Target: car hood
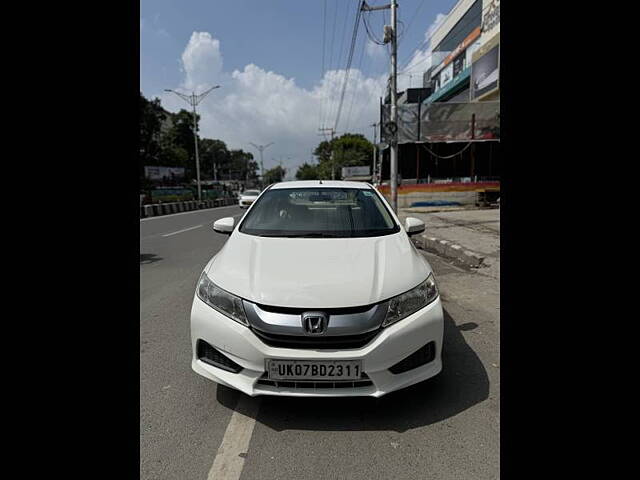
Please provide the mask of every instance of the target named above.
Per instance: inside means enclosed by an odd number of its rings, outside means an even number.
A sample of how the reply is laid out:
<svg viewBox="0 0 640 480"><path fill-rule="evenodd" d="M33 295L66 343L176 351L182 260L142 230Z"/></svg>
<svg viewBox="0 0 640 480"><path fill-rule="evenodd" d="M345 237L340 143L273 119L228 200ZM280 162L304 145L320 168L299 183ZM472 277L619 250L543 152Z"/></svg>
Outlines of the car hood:
<svg viewBox="0 0 640 480"><path fill-rule="evenodd" d="M432 270L425 258L414 247L404 232L380 237L320 239L304 238L272 238L247 235L235 230L224 246L208 265L207 274L212 281L220 287L247 300L266 305L300 308L335 308L359 306L375 303L405 292L423 282Z"/></svg>

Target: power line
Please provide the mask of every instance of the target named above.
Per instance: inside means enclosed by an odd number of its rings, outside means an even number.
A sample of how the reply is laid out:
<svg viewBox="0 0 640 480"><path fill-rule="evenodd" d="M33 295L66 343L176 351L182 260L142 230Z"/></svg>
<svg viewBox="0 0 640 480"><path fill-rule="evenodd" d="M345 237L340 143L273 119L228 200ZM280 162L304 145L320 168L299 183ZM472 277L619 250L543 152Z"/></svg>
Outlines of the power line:
<svg viewBox="0 0 640 480"><path fill-rule="evenodd" d="M406 68L411 65L411 60L414 58L416 53L424 48L428 42L430 42L433 36L442 24L449 16L453 11L453 10L458 4L457 2L443 18L441 22L435 26L430 35L421 43L416 47L408 57L405 57L405 61L402 64L401 71L405 71ZM488 9L490 8L491 4L489 4L483 8L480 14L481 18ZM417 63L419 64L412 65L412 68L422 63L428 59L432 58L432 54L426 58Z"/></svg>
<svg viewBox="0 0 640 480"><path fill-rule="evenodd" d="M325 75L325 63L326 41L326 20L327 0L324 0L323 5L323 24L322 47L322 56L321 83ZM322 119L324 107L324 97L321 98L319 113L319 124L322 125Z"/></svg>
<svg viewBox="0 0 640 480"><path fill-rule="evenodd" d="M361 4L362 3L358 2L353 31L350 49L347 62L340 100L338 105L338 109L335 123L333 128L337 130L344 100L345 93L352 62L357 36L361 13Z"/></svg>
<svg viewBox="0 0 640 480"><path fill-rule="evenodd" d="M470 142L458 152L454 154L446 156L441 156L435 153L431 150L423 143L421 144L425 150L426 150L431 154L436 157L440 159L447 159L452 158L464 152L472 143L473 142Z"/></svg>
<svg viewBox="0 0 640 480"><path fill-rule="evenodd" d="M351 115L355 101L355 99L358 94L358 89L352 87L353 93L345 127L345 130L348 131L349 124L351 119ZM357 71L360 72L362 79L364 76L361 68L362 62L364 56L365 48L366 41L364 37L363 38L362 45L359 62L358 64Z"/></svg>
<svg viewBox="0 0 640 480"><path fill-rule="evenodd" d="M414 12L409 23L409 24L404 33L408 33L414 21L417 17L417 15L419 11L422 7L425 1L426 0L422 0L421 2Z"/></svg>
<svg viewBox="0 0 640 480"><path fill-rule="evenodd" d="M330 51L329 65L328 70L332 71L333 67L333 54L334 48L335 32L337 21L338 0L335 0L334 16L331 42ZM326 118L330 117L329 111L331 110L331 102L329 97L327 109L323 114L321 125L324 125ZM327 99L324 96L323 99Z"/></svg>

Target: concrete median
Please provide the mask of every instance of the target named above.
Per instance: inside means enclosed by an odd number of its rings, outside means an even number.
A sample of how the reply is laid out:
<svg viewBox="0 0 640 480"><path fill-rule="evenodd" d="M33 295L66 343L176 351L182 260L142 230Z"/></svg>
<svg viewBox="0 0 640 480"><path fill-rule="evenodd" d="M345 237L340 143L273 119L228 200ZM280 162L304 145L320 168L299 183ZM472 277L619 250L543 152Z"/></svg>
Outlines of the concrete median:
<svg viewBox="0 0 640 480"><path fill-rule="evenodd" d="M219 208L217 207L235 205L237 201L233 198L218 198L213 200L193 201L176 202L168 203L142 205L140 208L140 218L145 218L154 217L179 213L202 209Z"/></svg>

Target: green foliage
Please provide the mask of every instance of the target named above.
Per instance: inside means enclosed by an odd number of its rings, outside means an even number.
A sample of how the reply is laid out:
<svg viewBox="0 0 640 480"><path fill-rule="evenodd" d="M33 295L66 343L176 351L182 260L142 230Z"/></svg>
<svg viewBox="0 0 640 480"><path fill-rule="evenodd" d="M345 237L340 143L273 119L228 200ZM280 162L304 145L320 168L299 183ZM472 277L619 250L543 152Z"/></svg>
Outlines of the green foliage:
<svg viewBox="0 0 640 480"><path fill-rule="evenodd" d="M161 126L163 121L166 120L166 115L160 104L160 100L157 98L152 101L147 100L140 92L139 104L140 112L139 153L139 170L142 177L144 174L144 165L155 165L159 158L161 151Z"/></svg>
<svg viewBox="0 0 640 480"><path fill-rule="evenodd" d="M310 165L305 162L304 164L299 167L295 175L297 180L313 180L320 179L318 165Z"/></svg>
<svg viewBox="0 0 640 480"><path fill-rule="evenodd" d="M282 182L284 178L287 170L280 166L277 166L269 170L265 171L264 178L264 185L268 185L273 183Z"/></svg>
<svg viewBox="0 0 640 480"><path fill-rule="evenodd" d="M344 166L360 166L372 164L373 144L366 139L363 135L347 133L335 138L331 141L322 141L316 148L313 153L317 157L319 162L316 168L317 178L324 179L331 179L332 166L335 170L335 179L341 179L341 168ZM332 149L334 153L334 165L332 165L331 153Z"/></svg>
<svg viewBox="0 0 640 480"><path fill-rule="evenodd" d="M193 113L183 109L174 114L162 109L159 98L149 102L140 92L140 136L139 169L142 189L150 188L150 182L144 178L144 166L164 166L185 168L185 182L196 178L195 148L194 136ZM202 180L214 179L214 165L219 180L256 181L258 166L251 153L240 150L229 151L224 141L199 137L198 148ZM198 114L197 121L201 120Z"/></svg>

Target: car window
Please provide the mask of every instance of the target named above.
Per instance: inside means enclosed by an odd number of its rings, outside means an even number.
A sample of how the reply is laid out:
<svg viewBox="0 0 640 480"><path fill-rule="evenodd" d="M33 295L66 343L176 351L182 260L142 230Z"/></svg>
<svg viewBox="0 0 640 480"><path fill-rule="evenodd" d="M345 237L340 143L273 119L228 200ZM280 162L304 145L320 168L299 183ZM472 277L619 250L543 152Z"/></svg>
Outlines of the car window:
<svg viewBox="0 0 640 480"><path fill-rule="evenodd" d="M256 190L247 190L242 193L242 195L249 196L258 196L260 192Z"/></svg>
<svg viewBox="0 0 640 480"><path fill-rule="evenodd" d="M342 188L293 188L291 189L273 189L264 193L245 217L239 229L243 233L252 235L276 237L361 237L387 235L401 230L375 191L368 189Z"/></svg>

